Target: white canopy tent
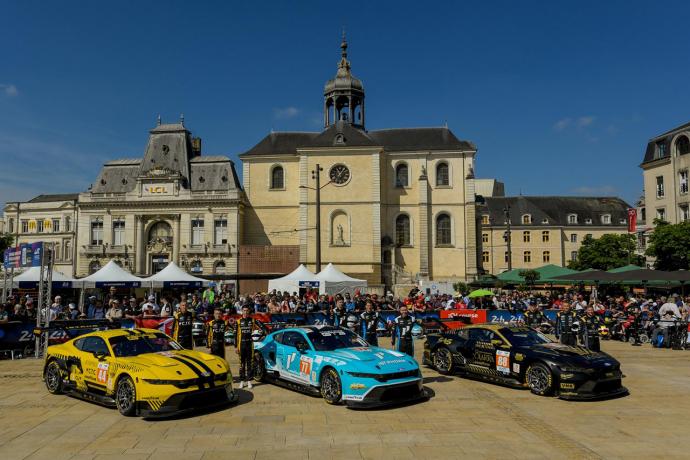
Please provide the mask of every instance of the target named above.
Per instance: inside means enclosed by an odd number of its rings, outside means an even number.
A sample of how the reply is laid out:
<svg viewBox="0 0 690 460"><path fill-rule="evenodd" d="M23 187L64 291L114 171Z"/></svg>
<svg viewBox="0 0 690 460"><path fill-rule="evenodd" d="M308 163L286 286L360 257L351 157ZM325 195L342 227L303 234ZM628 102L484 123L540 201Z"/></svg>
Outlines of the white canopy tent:
<svg viewBox="0 0 690 460"><path fill-rule="evenodd" d="M153 288L190 288L208 286L209 281L201 278L196 277L186 272L173 262L170 262L163 270L145 279L144 282L148 283Z"/></svg>
<svg viewBox="0 0 690 460"><path fill-rule="evenodd" d="M84 288L121 287L140 287L146 284L146 280L133 275L111 260L106 265L96 272L84 278L75 281L74 285Z"/></svg>
<svg viewBox="0 0 690 460"><path fill-rule="evenodd" d="M362 291L367 288L367 281L350 277L342 272L330 262L321 272L316 275L316 279L320 282L320 292L329 295L350 293L352 295L356 289Z"/></svg>
<svg viewBox="0 0 690 460"><path fill-rule="evenodd" d="M299 292L299 289L308 287L313 288L319 288L319 283L314 273L309 270L302 264L291 273L280 278L269 280L268 289L270 291L274 290L283 292L286 291L290 293Z"/></svg>
<svg viewBox="0 0 690 460"><path fill-rule="evenodd" d="M31 267L19 275L13 277L13 283L14 287L23 288L31 288L36 286L39 284L41 271L40 267ZM52 274L52 288L71 288L75 280L59 271L53 269ZM47 269L45 273L47 279Z"/></svg>

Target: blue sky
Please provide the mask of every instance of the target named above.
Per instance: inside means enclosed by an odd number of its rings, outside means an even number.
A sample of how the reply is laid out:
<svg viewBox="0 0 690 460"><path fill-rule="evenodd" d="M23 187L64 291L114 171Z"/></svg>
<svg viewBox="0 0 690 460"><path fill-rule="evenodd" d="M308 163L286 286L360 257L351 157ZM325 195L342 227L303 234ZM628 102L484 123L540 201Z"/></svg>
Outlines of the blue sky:
<svg viewBox="0 0 690 460"><path fill-rule="evenodd" d="M39 193L83 192L96 177L102 163L110 159L142 156L148 133L159 114L170 123L184 113L186 125L203 140L204 153L236 157L272 130L320 130L323 83L335 74L342 26L347 30L353 73L363 80L367 93L367 128L441 126L446 122L458 137L475 142L479 148L477 174L505 181L508 194L618 195L632 203L641 193L642 177L639 167L648 138L690 120L690 49L686 25L690 7L686 2L599 1L413 2L181 2L68 2L0 1L0 202L28 199Z"/></svg>

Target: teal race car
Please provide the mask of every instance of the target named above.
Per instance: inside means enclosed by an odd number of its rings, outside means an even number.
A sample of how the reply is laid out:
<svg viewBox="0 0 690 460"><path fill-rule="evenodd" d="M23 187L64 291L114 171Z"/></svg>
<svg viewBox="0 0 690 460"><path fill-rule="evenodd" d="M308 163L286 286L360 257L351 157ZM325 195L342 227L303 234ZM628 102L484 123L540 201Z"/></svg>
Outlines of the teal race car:
<svg viewBox="0 0 690 460"><path fill-rule="evenodd" d="M329 404L345 403L348 407L365 408L397 404L429 399L422 383L422 376L418 363L412 358L400 352L370 346L360 337L347 329L324 325L287 328L272 333L263 340L255 344L254 375L257 380L276 384L299 391L320 396Z"/></svg>

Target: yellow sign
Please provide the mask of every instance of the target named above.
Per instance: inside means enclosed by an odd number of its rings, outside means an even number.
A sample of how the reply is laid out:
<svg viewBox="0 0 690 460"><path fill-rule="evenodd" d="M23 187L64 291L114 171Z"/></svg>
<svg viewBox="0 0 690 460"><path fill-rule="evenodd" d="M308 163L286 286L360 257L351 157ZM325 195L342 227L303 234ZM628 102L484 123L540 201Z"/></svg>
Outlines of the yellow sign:
<svg viewBox="0 0 690 460"><path fill-rule="evenodd" d="M154 185L150 184L148 185L144 185L143 188L144 194L149 195L167 195L171 194L172 186L169 184L160 184Z"/></svg>

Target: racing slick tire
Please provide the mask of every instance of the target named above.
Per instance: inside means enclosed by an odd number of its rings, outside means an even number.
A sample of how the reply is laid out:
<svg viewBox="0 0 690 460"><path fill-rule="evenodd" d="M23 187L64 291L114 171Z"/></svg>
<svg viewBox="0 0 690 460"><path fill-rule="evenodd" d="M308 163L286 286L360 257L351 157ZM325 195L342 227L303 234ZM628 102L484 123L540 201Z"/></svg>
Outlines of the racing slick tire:
<svg viewBox="0 0 690 460"><path fill-rule="evenodd" d="M124 376L117 383L115 394L116 405L120 413L125 416L133 416L136 412L136 387L130 376Z"/></svg>
<svg viewBox="0 0 690 460"><path fill-rule="evenodd" d="M45 384L47 389L49 393L54 394L63 394L63 383L62 370L58 362L53 360L47 366L44 375Z"/></svg>
<svg viewBox="0 0 690 460"><path fill-rule="evenodd" d="M321 377L321 383L320 388L321 394L325 402L332 405L340 403L342 396L342 387L340 378L337 372L332 368L327 368L323 373Z"/></svg>
<svg viewBox="0 0 690 460"><path fill-rule="evenodd" d="M263 356L260 352L255 352L253 363L253 377L255 381L264 383L266 380L266 369L265 362Z"/></svg>
<svg viewBox="0 0 690 460"><path fill-rule="evenodd" d="M433 352L432 357L432 363L435 370L439 373L443 375L448 375L453 373L454 369L453 358L451 353L449 349L444 346L440 346Z"/></svg>
<svg viewBox="0 0 690 460"><path fill-rule="evenodd" d="M547 366L542 363L537 362L529 365L525 374L525 381L532 392L533 393L542 396L547 396L553 394L553 377L551 372Z"/></svg>

